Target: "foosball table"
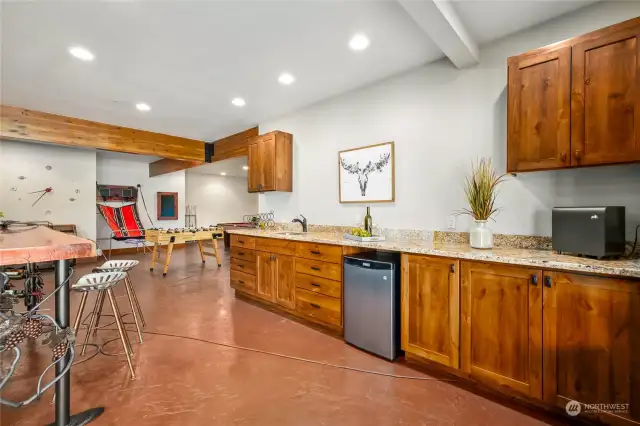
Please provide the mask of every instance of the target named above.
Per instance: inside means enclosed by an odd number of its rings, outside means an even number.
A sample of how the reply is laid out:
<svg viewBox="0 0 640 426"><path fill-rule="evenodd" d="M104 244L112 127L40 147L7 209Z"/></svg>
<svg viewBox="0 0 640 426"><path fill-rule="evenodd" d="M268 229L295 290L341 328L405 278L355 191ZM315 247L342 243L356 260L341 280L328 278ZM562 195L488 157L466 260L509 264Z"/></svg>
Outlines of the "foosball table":
<svg viewBox="0 0 640 426"><path fill-rule="evenodd" d="M219 268L221 266L221 262L218 248L217 239L222 238L223 234L222 228L216 227L208 227L204 228L164 229L149 229L145 230L145 241L153 243L152 261L150 271L154 270L155 263L159 258L163 247L165 251L163 277L167 274L174 245L195 241L198 245L201 257L202 263L205 263L205 256L215 256ZM213 252L205 251L205 242L211 242Z"/></svg>

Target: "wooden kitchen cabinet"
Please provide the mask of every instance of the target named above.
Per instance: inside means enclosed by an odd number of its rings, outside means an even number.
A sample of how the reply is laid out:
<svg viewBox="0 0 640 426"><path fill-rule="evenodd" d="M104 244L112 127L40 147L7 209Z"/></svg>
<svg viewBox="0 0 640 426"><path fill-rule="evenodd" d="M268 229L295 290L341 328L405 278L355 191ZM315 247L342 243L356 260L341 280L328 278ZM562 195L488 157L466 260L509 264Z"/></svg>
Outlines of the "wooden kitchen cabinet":
<svg viewBox="0 0 640 426"><path fill-rule="evenodd" d="M640 422L640 282L622 279L598 277L561 272L545 272L543 296L544 335L542 339L545 343L543 368L544 402L564 408L570 399L587 404L629 404L629 412L614 415L603 413L596 414L607 424L621 424L620 418Z"/></svg>
<svg viewBox="0 0 640 426"><path fill-rule="evenodd" d="M402 254L402 282L401 300L402 348L405 352L455 368L459 368L459 338L460 334L459 323L460 307L459 288L459 260L404 254Z"/></svg>
<svg viewBox="0 0 640 426"><path fill-rule="evenodd" d="M248 192L264 192L275 191L292 192L292 135L282 132L278 131L255 137L248 146Z"/></svg>
<svg viewBox="0 0 640 426"><path fill-rule="evenodd" d="M609 164L640 162L640 17L596 31L508 59L507 128L507 172L517 172Z"/></svg>
<svg viewBox="0 0 640 426"><path fill-rule="evenodd" d="M461 261L461 366L463 371L475 379L495 385L508 387L523 394L536 398L542 398L542 271L537 269L466 261Z"/></svg>
<svg viewBox="0 0 640 426"><path fill-rule="evenodd" d="M558 168L570 166L570 143L571 47L564 47L536 52L532 54L509 58L508 65L508 131L507 168L508 172Z"/></svg>
<svg viewBox="0 0 640 426"><path fill-rule="evenodd" d="M265 300L276 303L291 309L295 309L295 264L293 256L258 251L256 257L256 282L255 291L257 296Z"/></svg>
<svg viewBox="0 0 640 426"><path fill-rule="evenodd" d="M634 25L603 29L575 44L572 49L572 138L571 142L572 154L571 161L573 165L580 166L640 161L640 21Z"/></svg>

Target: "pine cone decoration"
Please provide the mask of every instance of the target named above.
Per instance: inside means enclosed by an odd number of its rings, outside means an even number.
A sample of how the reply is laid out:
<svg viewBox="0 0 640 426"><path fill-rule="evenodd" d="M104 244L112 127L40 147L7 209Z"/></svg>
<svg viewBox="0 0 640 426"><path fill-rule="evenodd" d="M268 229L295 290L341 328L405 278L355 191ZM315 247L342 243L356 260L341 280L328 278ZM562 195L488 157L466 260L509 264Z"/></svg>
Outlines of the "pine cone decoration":
<svg viewBox="0 0 640 426"><path fill-rule="evenodd" d="M68 343L65 339L53 348L53 360L56 361L64 356L67 351Z"/></svg>
<svg viewBox="0 0 640 426"><path fill-rule="evenodd" d="M26 335L23 331L19 329L13 332L8 336L7 337L4 343L4 349L6 350L10 350L17 346L23 341L24 341L27 336Z"/></svg>
<svg viewBox="0 0 640 426"><path fill-rule="evenodd" d="M28 319L23 325L22 329L28 338L29 337L35 339L39 337L43 332L43 325L40 320L32 319Z"/></svg>

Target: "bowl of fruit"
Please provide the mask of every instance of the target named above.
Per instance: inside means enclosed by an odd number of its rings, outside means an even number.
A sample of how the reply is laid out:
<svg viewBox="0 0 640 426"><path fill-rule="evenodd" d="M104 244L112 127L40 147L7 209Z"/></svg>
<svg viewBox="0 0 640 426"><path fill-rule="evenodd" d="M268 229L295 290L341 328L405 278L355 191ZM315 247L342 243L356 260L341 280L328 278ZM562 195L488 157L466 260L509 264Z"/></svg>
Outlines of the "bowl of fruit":
<svg viewBox="0 0 640 426"><path fill-rule="evenodd" d="M355 227L351 229L351 233L345 233L344 238L363 242L367 242L384 241L386 237L382 236L372 236L370 232L362 228Z"/></svg>

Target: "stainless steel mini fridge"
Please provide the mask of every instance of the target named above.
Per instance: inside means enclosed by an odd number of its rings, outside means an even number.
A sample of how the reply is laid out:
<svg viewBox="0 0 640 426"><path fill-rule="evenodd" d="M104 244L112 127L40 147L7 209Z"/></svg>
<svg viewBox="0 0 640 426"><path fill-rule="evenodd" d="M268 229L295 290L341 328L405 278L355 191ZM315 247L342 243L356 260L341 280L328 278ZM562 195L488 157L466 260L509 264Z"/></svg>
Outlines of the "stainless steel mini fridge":
<svg viewBox="0 0 640 426"><path fill-rule="evenodd" d="M344 337L347 342L362 349L390 360L395 360L400 352L400 254L381 252L368 252L344 257Z"/></svg>

